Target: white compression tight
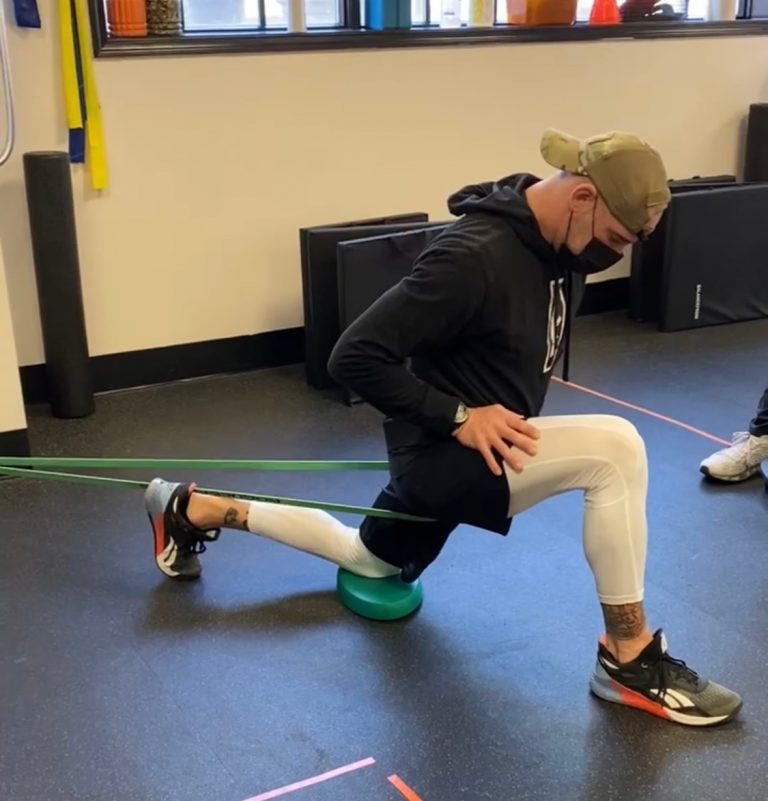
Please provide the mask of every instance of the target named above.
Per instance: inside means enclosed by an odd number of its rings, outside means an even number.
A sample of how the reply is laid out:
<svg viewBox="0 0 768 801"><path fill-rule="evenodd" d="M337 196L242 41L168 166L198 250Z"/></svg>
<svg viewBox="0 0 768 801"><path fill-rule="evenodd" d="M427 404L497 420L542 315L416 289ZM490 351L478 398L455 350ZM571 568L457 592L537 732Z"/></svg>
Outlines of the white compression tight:
<svg viewBox="0 0 768 801"><path fill-rule="evenodd" d="M525 467L521 475L507 469L510 497L509 515L516 515L550 497L569 491L584 491L583 548L595 580L599 600L606 604L623 604L642 601L646 544L645 504L647 485L647 467L644 445L635 428L623 418L600 415L542 417L530 420L541 432L536 457L524 457ZM250 531L323 558L359 575L376 578L396 574L399 569L375 557L362 543L357 530L346 526L325 512L281 505L252 502L247 523Z"/></svg>
<svg viewBox="0 0 768 801"><path fill-rule="evenodd" d="M381 578L399 573L400 569L381 560L369 551L362 542L357 529L346 526L335 518L323 511L270 503L251 502L249 506L248 531L285 544L297 549L323 558L351 572L370 578Z"/></svg>
<svg viewBox="0 0 768 801"><path fill-rule="evenodd" d="M600 603L612 605L640 602L643 596L647 530L645 509L648 479L644 443L632 424L619 417L604 415L535 417L529 421L541 431L536 457L523 456L524 470L519 474L507 469L510 498L509 515L517 515L545 499L569 491L579 490L584 492L583 545L586 558L593 574Z"/></svg>

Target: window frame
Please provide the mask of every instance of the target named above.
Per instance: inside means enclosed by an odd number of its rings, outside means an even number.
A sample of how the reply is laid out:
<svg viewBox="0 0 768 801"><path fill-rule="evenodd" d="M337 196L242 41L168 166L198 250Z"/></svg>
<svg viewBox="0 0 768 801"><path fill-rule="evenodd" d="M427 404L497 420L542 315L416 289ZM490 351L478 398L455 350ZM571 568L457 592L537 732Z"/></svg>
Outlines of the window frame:
<svg viewBox="0 0 768 801"><path fill-rule="evenodd" d="M302 51L359 50L422 47L495 45L521 43L570 43L609 40L628 40L747 36L768 36L768 18L738 18L734 21L709 22L698 20L686 20L624 23L616 25L592 26L582 23L566 26L510 26L498 24L491 28L465 28L449 29L421 26L408 29L379 31L343 27L332 29L312 29L306 32L296 33L278 29L256 28L246 31L188 32L178 37L150 36L132 39L110 39L107 34L107 21L103 0L89 0L94 55L99 58L148 57L168 55L293 52ZM342 23L354 18L358 0L342 0ZM750 0L740 0L740 12L743 16L751 4Z"/></svg>

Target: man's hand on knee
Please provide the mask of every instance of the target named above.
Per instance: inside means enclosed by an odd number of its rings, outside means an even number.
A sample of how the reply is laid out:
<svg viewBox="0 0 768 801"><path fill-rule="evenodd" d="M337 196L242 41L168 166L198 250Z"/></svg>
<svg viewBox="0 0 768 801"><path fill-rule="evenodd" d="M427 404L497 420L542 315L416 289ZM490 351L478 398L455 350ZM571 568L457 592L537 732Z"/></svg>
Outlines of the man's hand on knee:
<svg viewBox="0 0 768 801"><path fill-rule="evenodd" d="M515 447L532 456L537 452L536 441L540 435L538 430L519 415L497 405L468 409L468 419L453 432L453 436L464 446L477 450L482 454L490 470L496 475L502 475L502 468L498 465L493 452L498 453L515 472L522 472L523 466L522 460L515 452Z"/></svg>

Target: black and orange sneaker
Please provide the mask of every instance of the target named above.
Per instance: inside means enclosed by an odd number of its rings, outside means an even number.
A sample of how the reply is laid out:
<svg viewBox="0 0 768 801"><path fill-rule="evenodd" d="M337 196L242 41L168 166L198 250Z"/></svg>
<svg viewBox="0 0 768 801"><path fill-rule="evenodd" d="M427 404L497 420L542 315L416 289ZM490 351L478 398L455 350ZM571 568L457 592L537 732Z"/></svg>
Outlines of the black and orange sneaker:
<svg viewBox="0 0 768 801"><path fill-rule="evenodd" d="M742 707L742 700L738 694L714 682L703 679L682 661L668 656L664 634L659 629L651 641L635 660L621 665L608 650L604 642L599 643L597 661L590 683L590 690L601 699L639 709L667 720L690 726L711 726L724 723L734 718Z"/></svg>
<svg viewBox="0 0 768 801"><path fill-rule="evenodd" d="M195 580L201 575L201 567L198 555L206 550L205 543L217 540L221 530L204 531L192 525L186 517L186 511L190 496L194 490L194 484L170 483L158 478L152 481L145 492L145 505L153 531L155 561L159 569L167 576L176 580Z"/></svg>

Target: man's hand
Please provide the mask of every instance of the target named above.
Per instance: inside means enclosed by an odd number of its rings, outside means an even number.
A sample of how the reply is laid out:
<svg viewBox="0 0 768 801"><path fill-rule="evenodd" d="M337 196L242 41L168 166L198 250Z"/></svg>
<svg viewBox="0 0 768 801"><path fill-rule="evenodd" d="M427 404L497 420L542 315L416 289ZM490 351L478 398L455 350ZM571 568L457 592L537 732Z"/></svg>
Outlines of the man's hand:
<svg viewBox="0 0 768 801"><path fill-rule="evenodd" d="M500 476L503 471L494 458L494 449L515 472L522 473L523 466L520 458L515 455L514 448L518 448L531 456L537 453L536 439L540 436L539 431L520 416L497 404L490 406L468 409L468 419L452 434L462 445L479 451L483 456L489 468L495 475Z"/></svg>

